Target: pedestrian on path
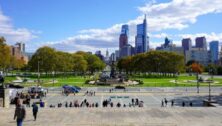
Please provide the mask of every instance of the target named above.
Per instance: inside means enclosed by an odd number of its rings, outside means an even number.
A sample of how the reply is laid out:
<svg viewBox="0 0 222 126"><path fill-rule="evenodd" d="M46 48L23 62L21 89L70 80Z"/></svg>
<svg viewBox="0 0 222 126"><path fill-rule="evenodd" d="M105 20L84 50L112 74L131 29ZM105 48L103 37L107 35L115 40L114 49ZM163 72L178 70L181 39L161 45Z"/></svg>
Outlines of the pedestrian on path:
<svg viewBox="0 0 222 126"><path fill-rule="evenodd" d="M19 100L18 98L17 103L15 110L14 116L14 120L17 119L17 126L22 126L23 120L24 120L26 115L26 111L24 105L23 106L20 100L20 98Z"/></svg>
<svg viewBox="0 0 222 126"><path fill-rule="evenodd" d="M171 103L171 107L175 106L174 105L174 100L172 100Z"/></svg>
<svg viewBox="0 0 222 126"><path fill-rule="evenodd" d="M168 102L166 98L165 97L165 105L166 107Z"/></svg>
<svg viewBox="0 0 222 126"><path fill-rule="evenodd" d="M164 107L164 101L162 99L161 103L161 107Z"/></svg>
<svg viewBox="0 0 222 126"><path fill-rule="evenodd" d="M36 121L38 110L38 105L37 107L36 103L33 103L32 107L34 108L32 109L33 113L34 121Z"/></svg>
<svg viewBox="0 0 222 126"><path fill-rule="evenodd" d="M185 106L185 102L183 100L182 104L183 108Z"/></svg>

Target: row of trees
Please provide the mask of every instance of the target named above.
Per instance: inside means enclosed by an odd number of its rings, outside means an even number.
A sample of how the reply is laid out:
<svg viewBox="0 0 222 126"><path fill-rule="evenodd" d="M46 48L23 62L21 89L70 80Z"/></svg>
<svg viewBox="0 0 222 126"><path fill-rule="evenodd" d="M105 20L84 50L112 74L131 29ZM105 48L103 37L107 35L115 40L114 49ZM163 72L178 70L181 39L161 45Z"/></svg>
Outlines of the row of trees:
<svg viewBox="0 0 222 126"><path fill-rule="evenodd" d="M175 53L171 52L157 51L150 51L150 52L139 54L136 55L123 58L118 61L117 66L120 72L124 71L125 72L128 74L135 73L148 73L150 74L154 72L159 73L164 76L165 76L170 73L174 73L172 74L175 75L175 73L182 72L184 69L184 57Z"/></svg>
<svg viewBox="0 0 222 126"><path fill-rule="evenodd" d="M0 70L5 71L9 69L9 68L20 69L25 66L25 61L23 59L19 59L12 55L10 49L10 45L9 47L6 43L6 41L4 37L0 37Z"/></svg>
<svg viewBox="0 0 222 126"><path fill-rule="evenodd" d="M222 66L217 64L209 64L206 66L201 65L198 61L192 60L188 62L187 61L186 67L186 71L189 72L197 72L201 74L203 72L208 72L210 74L218 75L222 75Z"/></svg>
<svg viewBox="0 0 222 126"><path fill-rule="evenodd" d="M84 52L69 53L65 52L57 51L53 48L47 47L42 47L38 49L32 57L28 64L29 70L37 72L39 68L40 72L50 73L54 71L55 72L72 72L84 74L85 72L89 72L92 74L96 71L98 71L104 69L105 65L103 61L102 61L95 55L94 55Z"/></svg>

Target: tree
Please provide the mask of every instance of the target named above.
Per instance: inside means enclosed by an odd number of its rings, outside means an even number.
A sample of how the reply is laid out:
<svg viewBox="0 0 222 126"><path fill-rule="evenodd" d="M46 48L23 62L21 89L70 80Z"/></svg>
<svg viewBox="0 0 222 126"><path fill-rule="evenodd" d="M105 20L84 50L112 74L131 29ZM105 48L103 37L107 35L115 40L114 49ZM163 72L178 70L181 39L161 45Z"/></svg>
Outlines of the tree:
<svg viewBox="0 0 222 126"><path fill-rule="evenodd" d="M147 72L150 74L153 72L157 73L160 75L164 75L164 76L168 73L172 73L170 74L174 75L178 72L180 72L184 70L184 57L175 53L162 51L150 51L150 52L138 54L130 57L126 57L119 60L117 64L118 69L121 71L126 71L126 73L130 72L141 73L146 74Z"/></svg>
<svg viewBox="0 0 222 126"><path fill-rule="evenodd" d="M18 70L24 67L25 65L25 61L22 59L18 59L14 56L11 56L10 59L10 67L13 68L17 69Z"/></svg>
<svg viewBox="0 0 222 126"><path fill-rule="evenodd" d="M55 64L56 68L55 66L55 71L66 72L71 71L73 67L72 60L73 62L72 57L73 56L69 53L58 51L56 53L56 60L55 58L56 62Z"/></svg>
<svg viewBox="0 0 222 126"><path fill-rule="evenodd" d="M10 51L10 47L6 45L4 37L0 37L0 58L1 56L0 63L0 69L3 69L3 71L6 71L4 70L10 66L10 59L11 55Z"/></svg>
<svg viewBox="0 0 222 126"><path fill-rule="evenodd" d="M32 70L37 71L38 69L38 64L39 66L41 71L42 69L42 71L47 73L50 72L55 71L56 67L56 61L57 63L56 57L56 53L55 49L45 46L46 47L42 47L38 49L32 57L29 63L29 65L31 69Z"/></svg>
<svg viewBox="0 0 222 126"><path fill-rule="evenodd" d="M191 66L192 71L196 73L201 74L203 71L203 67L198 63L193 63Z"/></svg>
<svg viewBox="0 0 222 126"><path fill-rule="evenodd" d="M193 63L191 66L192 71L196 73L197 87L197 93L199 93L199 73L200 75L203 71L203 69L201 65L197 63Z"/></svg>
<svg viewBox="0 0 222 126"><path fill-rule="evenodd" d="M73 68L72 68L75 72L79 72L84 74L86 72L87 68L87 62L82 55L78 54L73 54L72 56L72 60L73 64L72 62Z"/></svg>
<svg viewBox="0 0 222 126"><path fill-rule="evenodd" d="M95 71L99 70L103 70L105 67L105 63L101 60L95 55L88 55L87 60L88 65L88 69L91 73L92 75Z"/></svg>

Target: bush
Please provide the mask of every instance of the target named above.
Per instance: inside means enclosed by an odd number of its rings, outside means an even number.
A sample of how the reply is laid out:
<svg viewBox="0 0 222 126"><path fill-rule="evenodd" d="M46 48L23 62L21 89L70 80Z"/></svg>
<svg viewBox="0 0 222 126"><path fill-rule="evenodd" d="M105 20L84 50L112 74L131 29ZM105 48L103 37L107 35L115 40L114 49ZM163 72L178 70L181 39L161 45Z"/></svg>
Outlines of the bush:
<svg viewBox="0 0 222 126"><path fill-rule="evenodd" d="M85 84L90 84L88 83L92 80L87 80L86 79Z"/></svg>

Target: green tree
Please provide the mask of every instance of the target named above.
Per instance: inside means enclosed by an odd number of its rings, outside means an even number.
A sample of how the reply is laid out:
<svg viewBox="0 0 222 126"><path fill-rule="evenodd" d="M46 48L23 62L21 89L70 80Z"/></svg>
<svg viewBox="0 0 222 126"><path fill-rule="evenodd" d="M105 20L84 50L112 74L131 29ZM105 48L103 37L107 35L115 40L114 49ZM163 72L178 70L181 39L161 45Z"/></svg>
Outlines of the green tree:
<svg viewBox="0 0 222 126"><path fill-rule="evenodd" d="M92 74L96 71L103 70L105 67L105 63L99 59L96 55L88 55L87 59L88 67L88 71L92 72L90 73Z"/></svg>
<svg viewBox="0 0 222 126"><path fill-rule="evenodd" d="M29 65L31 69L32 70L37 71L38 69L38 64L40 69L40 70L47 73L50 72L55 71L56 67L56 61L57 63L56 57L56 53L55 49L45 46L46 47L42 47L38 49L32 57L30 61L29 60Z"/></svg>
<svg viewBox="0 0 222 126"><path fill-rule="evenodd" d="M10 65L10 58L11 60L10 56L11 58L10 47L6 45L6 41L5 41L4 37L0 37L0 58L1 56L0 61L0 70L1 68L4 72Z"/></svg>
<svg viewBox="0 0 222 126"><path fill-rule="evenodd" d="M72 60L73 64L72 62L73 68L73 70L76 72L83 74L86 72L87 68L87 62L82 55L78 54L73 54L72 56L73 62Z"/></svg>

